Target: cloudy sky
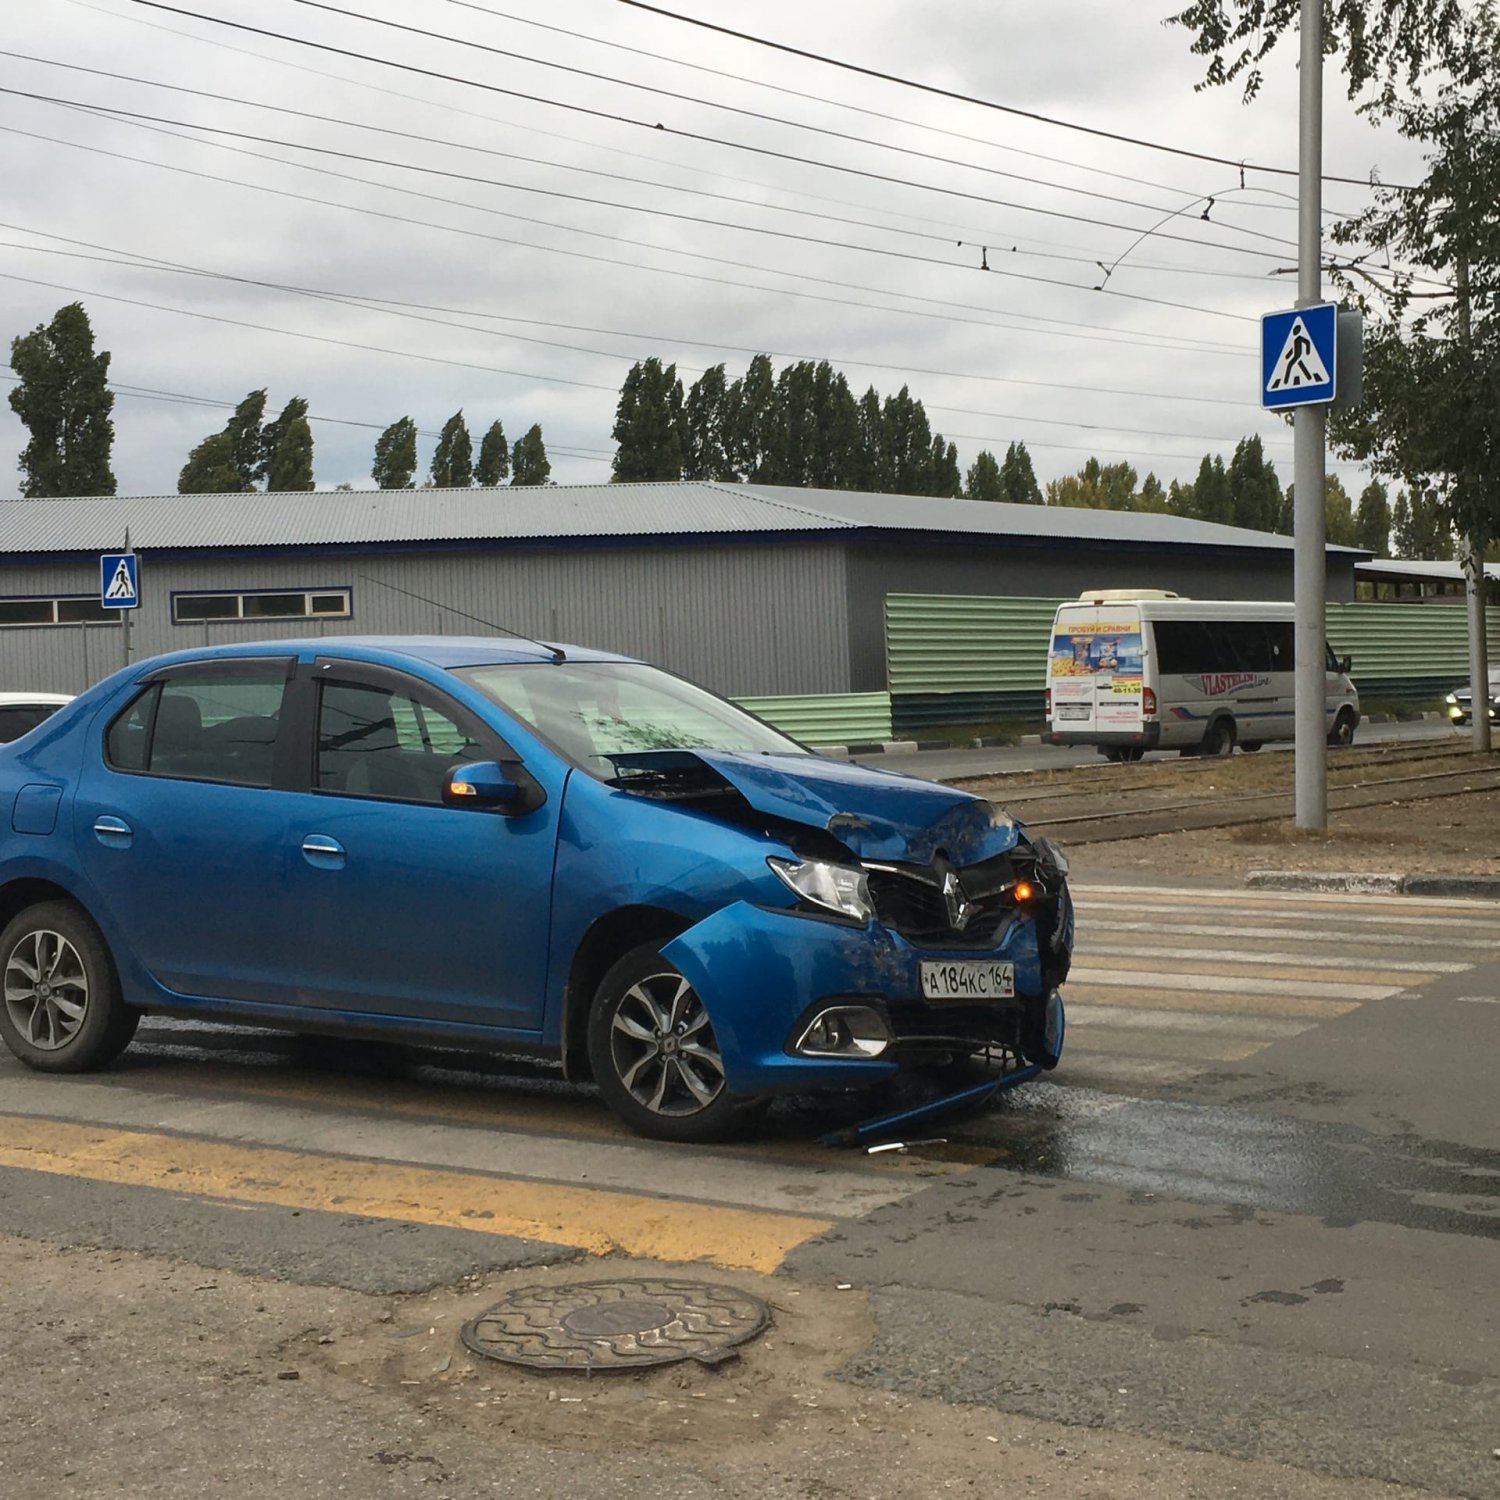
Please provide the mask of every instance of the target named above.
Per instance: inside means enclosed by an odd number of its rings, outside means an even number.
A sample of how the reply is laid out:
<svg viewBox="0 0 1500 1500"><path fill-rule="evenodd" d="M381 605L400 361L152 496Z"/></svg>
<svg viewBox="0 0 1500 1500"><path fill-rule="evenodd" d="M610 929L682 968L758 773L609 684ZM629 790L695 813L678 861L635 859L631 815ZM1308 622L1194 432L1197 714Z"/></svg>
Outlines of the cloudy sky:
<svg viewBox="0 0 1500 1500"><path fill-rule="evenodd" d="M311 401L319 485L366 484L377 430L404 414L419 424L424 473L439 426L460 407L476 435L498 417L512 439L541 422L559 482L606 480L616 391L632 360L657 354L687 377L723 360L733 376L755 351L832 360L858 389L911 387L967 465L978 451L1024 440L1043 479L1075 470L1089 454L1188 479L1202 454L1259 431L1285 482L1291 478L1290 430L1258 409L1257 316L1294 301L1295 179L1199 161L876 81L608 0L178 0L30 0L7 7L0 99L8 187L0 214L0 329L8 340L81 299L117 382L115 467L121 493L171 492L187 452L252 387ZM1260 166L1296 165L1295 39L1271 57L1265 91L1248 107L1235 89L1200 93L1185 33L1159 24L1169 6L1102 0L822 0L763 0L753 8L664 0L665 8L1070 123ZM1324 169L1356 179L1409 180L1419 165L1412 147L1360 120L1329 70ZM15 493L23 430L6 405L0 412L0 494ZM1329 184L1329 212L1357 210L1367 190Z"/></svg>

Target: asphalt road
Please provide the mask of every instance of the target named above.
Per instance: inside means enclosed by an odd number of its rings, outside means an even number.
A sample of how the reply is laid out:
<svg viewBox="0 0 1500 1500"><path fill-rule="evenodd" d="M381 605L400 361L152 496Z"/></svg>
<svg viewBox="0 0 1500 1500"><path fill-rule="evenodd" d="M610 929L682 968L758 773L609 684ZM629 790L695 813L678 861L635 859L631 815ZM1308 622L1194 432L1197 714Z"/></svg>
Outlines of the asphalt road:
<svg viewBox="0 0 1500 1500"><path fill-rule="evenodd" d="M1492 904L1092 883L1078 888L1080 930L1063 1066L984 1111L922 1124L919 1143L873 1155L819 1141L869 1107L854 1101L790 1101L729 1147L675 1149L628 1137L590 1094L544 1068L463 1054L309 1044L285 1035L151 1021L119 1066L94 1078L45 1078L0 1059L0 1256L10 1377L0 1430L6 1496L398 1493L436 1483L453 1493L570 1495L581 1485L726 1495L833 1497L936 1494L1373 1496L1394 1483L1428 1494L1500 1497L1500 1308L1493 1292L1500 1236L1500 1138L1492 1075L1500 1024L1500 911ZM732 1367L640 1373L594 1382L473 1365L456 1341L459 1326L515 1284L666 1272L732 1281L771 1302L776 1326Z"/></svg>
<svg viewBox="0 0 1500 1500"><path fill-rule="evenodd" d="M874 766L937 780L950 780L1011 772L1098 765L1103 763L1096 749L1069 749L1041 744L1008 748L986 749L956 749L874 754L855 758ZM1467 735L1468 730L1456 730L1445 722L1417 721L1361 726L1355 743L1362 745L1430 740L1438 742L1455 741ZM1261 753L1290 753L1291 742L1268 744ZM1179 758L1175 752L1152 752L1143 757L1143 762ZM1129 775L1130 766L1121 766L1121 775Z"/></svg>

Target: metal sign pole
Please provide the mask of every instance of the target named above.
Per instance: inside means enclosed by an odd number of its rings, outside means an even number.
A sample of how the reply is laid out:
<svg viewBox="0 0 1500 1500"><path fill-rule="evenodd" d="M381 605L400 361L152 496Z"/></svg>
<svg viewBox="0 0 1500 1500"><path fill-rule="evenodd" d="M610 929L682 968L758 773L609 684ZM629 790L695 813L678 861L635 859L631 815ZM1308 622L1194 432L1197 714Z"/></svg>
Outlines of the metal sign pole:
<svg viewBox="0 0 1500 1500"><path fill-rule="evenodd" d="M122 617L123 666L129 668L131 661L131 640L132 624L134 611L130 608L119 611ZM128 555L131 551L130 534L127 526L125 533L124 544L124 552Z"/></svg>
<svg viewBox="0 0 1500 1500"><path fill-rule="evenodd" d="M1325 468L1326 408L1321 405L1302 405L1294 414L1295 688L1295 815L1298 828L1319 831L1327 827L1326 625ZM1301 0L1299 175L1299 250L1298 307L1321 303L1321 184L1323 29L1322 0Z"/></svg>

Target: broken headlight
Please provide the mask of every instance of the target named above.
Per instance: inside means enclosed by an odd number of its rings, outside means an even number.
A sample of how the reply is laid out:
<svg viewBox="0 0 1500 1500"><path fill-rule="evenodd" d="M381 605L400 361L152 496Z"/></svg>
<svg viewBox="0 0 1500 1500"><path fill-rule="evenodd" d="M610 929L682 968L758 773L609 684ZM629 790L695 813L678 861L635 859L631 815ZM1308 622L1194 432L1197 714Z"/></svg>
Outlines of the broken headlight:
<svg viewBox="0 0 1500 1500"><path fill-rule="evenodd" d="M782 881L804 902L826 911L863 922L869 921L873 914L866 874L862 869L817 859L795 860L771 856L766 862Z"/></svg>

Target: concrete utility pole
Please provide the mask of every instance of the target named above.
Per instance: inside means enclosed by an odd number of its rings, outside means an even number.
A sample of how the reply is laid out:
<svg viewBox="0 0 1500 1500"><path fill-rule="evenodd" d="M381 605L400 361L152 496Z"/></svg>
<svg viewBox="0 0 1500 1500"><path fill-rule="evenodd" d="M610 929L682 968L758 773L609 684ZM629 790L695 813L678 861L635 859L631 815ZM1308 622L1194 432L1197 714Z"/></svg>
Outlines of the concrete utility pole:
<svg viewBox="0 0 1500 1500"><path fill-rule="evenodd" d="M1326 631L1325 466L1326 408L1321 405L1298 406L1294 416L1295 689L1295 818L1298 829L1323 830L1327 825ZM1322 0L1301 0L1299 171L1299 267L1297 307L1321 303L1321 186L1323 27Z"/></svg>
<svg viewBox="0 0 1500 1500"><path fill-rule="evenodd" d="M1472 532L1463 538L1469 644L1472 743L1475 753L1487 753L1491 747L1491 733L1487 708L1492 696L1488 686L1488 653L1486 629L1486 587L1483 556L1484 538ZM1458 329L1460 345L1467 353L1472 339L1470 304L1469 269L1467 259L1459 259L1456 268L1456 290L1458 302Z"/></svg>

